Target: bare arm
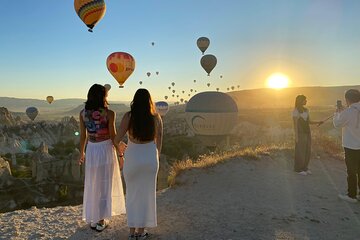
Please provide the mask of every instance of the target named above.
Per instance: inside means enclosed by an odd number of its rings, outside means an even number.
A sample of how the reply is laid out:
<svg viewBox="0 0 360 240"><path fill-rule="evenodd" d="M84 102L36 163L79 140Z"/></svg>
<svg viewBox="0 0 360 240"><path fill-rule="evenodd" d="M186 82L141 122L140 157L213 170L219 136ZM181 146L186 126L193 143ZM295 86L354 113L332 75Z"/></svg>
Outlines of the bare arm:
<svg viewBox="0 0 360 240"><path fill-rule="evenodd" d="M114 144L118 145L123 138L127 132L129 127L129 124L130 116L128 111L123 117L121 121L119 130L118 135L117 133L114 140Z"/></svg>
<svg viewBox="0 0 360 240"><path fill-rule="evenodd" d="M115 123L116 116L115 112L114 112L110 110L108 110L108 120L109 118L108 124L109 134L110 132L110 137L115 147L117 148L118 144L117 146L114 141L115 139L116 134Z"/></svg>
<svg viewBox="0 0 360 240"><path fill-rule="evenodd" d="M161 152L162 147L163 133L163 125L162 120L160 116L161 115L158 115L156 121L156 132L155 141L157 146L158 154L162 153Z"/></svg>
<svg viewBox="0 0 360 240"><path fill-rule="evenodd" d="M81 112L79 116L80 122L80 153L79 164L80 164L84 163L85 159L85 148L87 140L87 133L86 128L81 114Z"/></svg>

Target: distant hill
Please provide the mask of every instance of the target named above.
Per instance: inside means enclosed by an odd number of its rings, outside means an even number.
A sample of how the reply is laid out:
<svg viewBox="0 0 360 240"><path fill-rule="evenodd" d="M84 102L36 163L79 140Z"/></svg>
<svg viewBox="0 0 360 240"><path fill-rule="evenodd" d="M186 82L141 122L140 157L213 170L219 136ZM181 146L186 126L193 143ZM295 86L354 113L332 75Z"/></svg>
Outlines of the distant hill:
<svg viewBox="0 0 360 240"><path fill-rule="evenodd" d="M294 107L295 99L297 95L302 94L306 96L308 100L308 106L317 106L322 107L335 106L337 99L342 100L344 105L345 103L344 95L345 91L351 88L355 88L360 90L360 85L355 86L347 86L325 87L308 87L290 88L278 90L274 89L263 89L245 90L229 92L227 93L235 100L237 104L239 109L260 108L285 108Z"/></svg>
<svg viewBox="0 0 360 240"><path fill-rule="evenodd" d="M27 107L32 106L36 107L38 108L40 112L56 112L69 110L85 102L85 99L59 99L58 101L56 98L52 104L47 103L45 100L33 99L25 99L5 97L0 97L0 107L6 107L9 111L16 112L24 112Z"/></svg>

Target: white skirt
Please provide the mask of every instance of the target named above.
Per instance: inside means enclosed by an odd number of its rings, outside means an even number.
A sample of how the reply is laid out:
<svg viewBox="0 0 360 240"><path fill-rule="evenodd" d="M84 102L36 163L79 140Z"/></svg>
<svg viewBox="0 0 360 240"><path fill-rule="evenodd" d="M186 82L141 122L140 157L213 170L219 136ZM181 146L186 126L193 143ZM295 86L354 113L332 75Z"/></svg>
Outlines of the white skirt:
<svg viewBox="0 0 360 240"><path fill-rule="evenodd" d="M134 228L157 227L156 199L156 188L157 176L159 165L158 154L155 142L143 144L138 144L128 141L128 145L125 154L124 170L123 171L126 184L126 208L128 225L130 228Z"/></svg>
<svg viewBox="0 0 360 240"><path fill-rule="evenodd" d="M123 189L118 160L117 158L116 151L111 140L108 140L96 143L88 142L86 151L85 168L85 182L83 202L83 219L88 223L92 222L96 223L100 220L110 218L111 216L123 214L125 213L125 205Z"/></svg>

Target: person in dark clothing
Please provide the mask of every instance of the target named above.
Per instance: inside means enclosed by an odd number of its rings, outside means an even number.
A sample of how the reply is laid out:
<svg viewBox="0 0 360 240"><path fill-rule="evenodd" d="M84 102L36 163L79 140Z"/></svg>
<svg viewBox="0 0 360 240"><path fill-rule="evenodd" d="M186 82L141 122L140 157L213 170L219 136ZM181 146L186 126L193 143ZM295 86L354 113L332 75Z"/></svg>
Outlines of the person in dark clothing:
<svg viewBox="0 0 360 240"><path fill-rule="evenodd" d="M292 113L293 120L294 124L295 138L295 152L294 171L300 174L305 176L312 173L308 168L309 163L311 154L311 133L310 124L317 124L319 127L324 121L310 121L309 110L305 106L307 102L306 96L302 95L297 95L295 102L295 108Z"/></svg>

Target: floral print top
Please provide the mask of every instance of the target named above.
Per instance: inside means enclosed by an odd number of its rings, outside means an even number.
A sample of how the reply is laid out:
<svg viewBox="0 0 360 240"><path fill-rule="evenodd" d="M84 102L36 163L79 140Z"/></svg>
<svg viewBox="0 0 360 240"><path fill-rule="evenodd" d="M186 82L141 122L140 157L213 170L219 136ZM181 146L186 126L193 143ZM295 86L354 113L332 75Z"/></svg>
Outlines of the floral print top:
<svg viewBox="0 0 360 240"><path fill-rule="evenodd" d="M101 108L98 110L88 110L84 109L81 114L83 118L84 123L88 133L89 141L92 142L99 142L104 141L110 139L110 134L108 126L108 120L107 116L108 110L107 108Z"/></svg>

